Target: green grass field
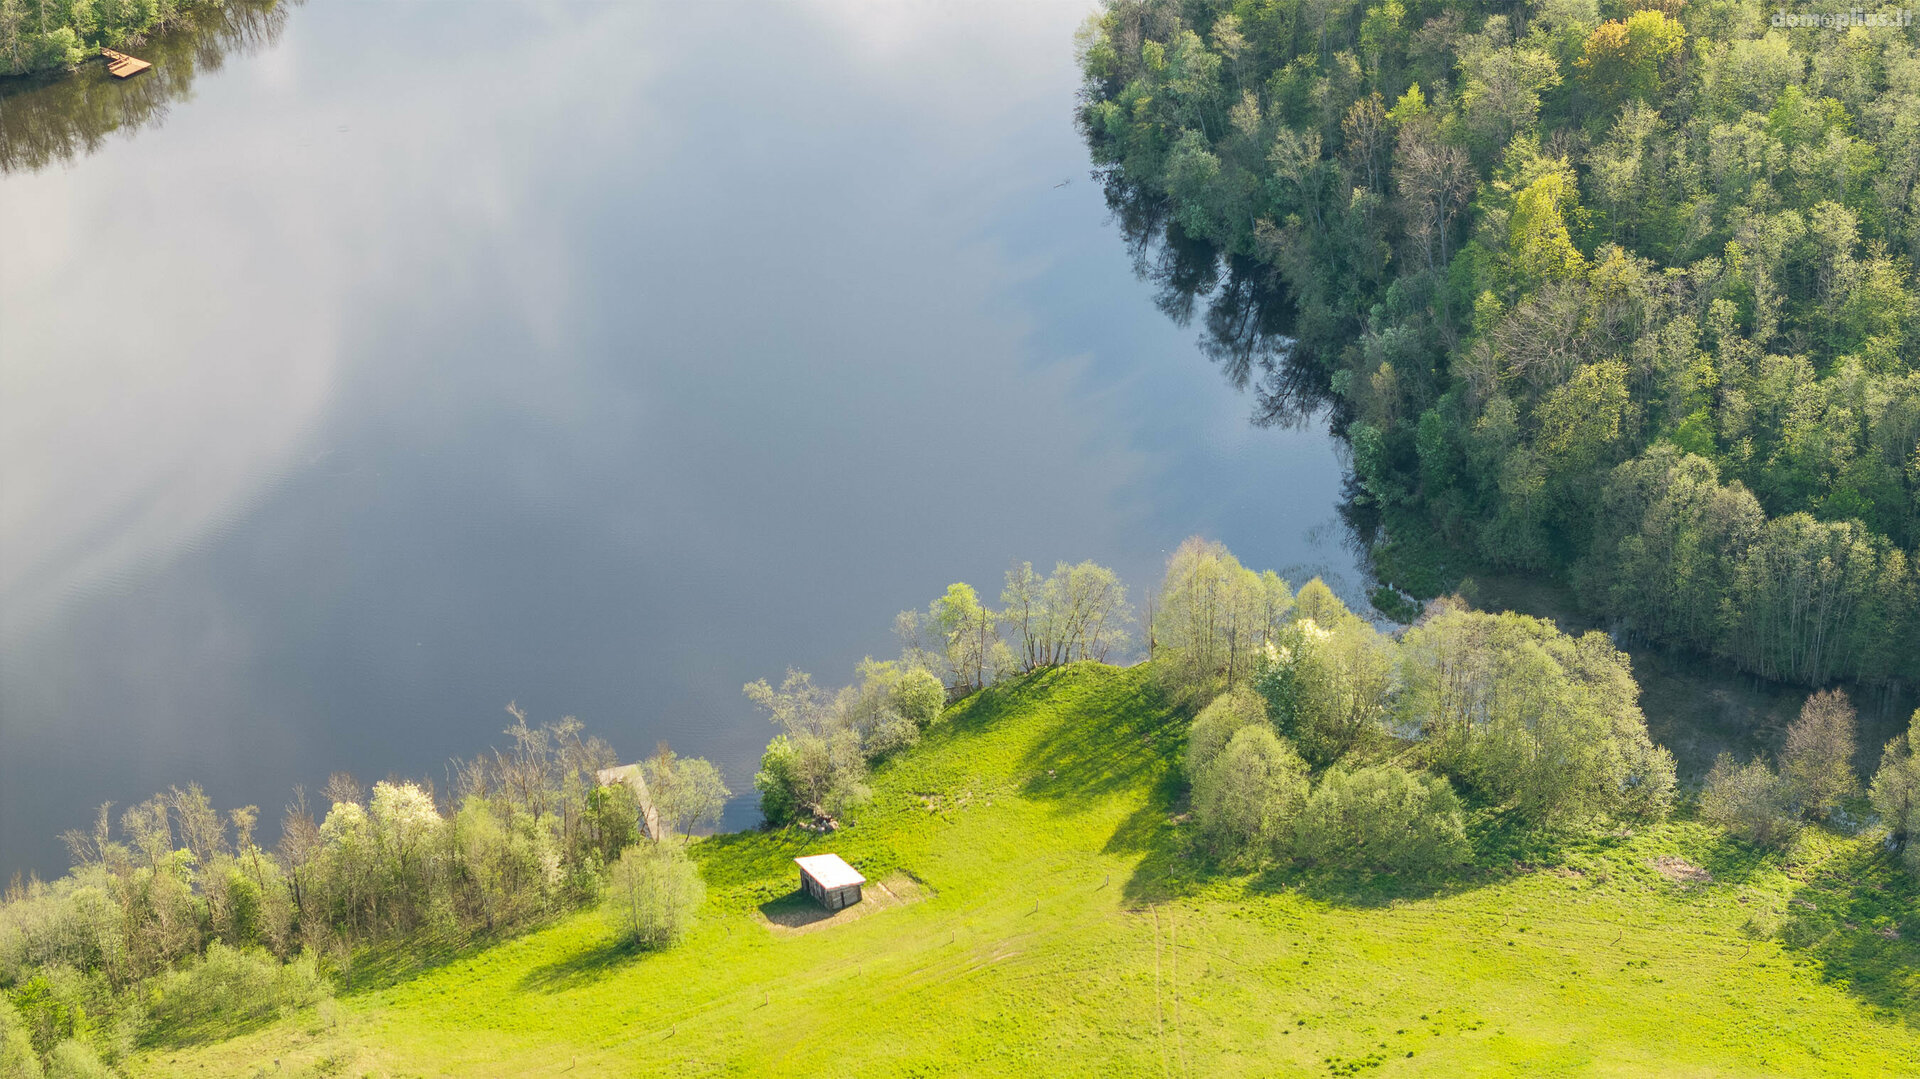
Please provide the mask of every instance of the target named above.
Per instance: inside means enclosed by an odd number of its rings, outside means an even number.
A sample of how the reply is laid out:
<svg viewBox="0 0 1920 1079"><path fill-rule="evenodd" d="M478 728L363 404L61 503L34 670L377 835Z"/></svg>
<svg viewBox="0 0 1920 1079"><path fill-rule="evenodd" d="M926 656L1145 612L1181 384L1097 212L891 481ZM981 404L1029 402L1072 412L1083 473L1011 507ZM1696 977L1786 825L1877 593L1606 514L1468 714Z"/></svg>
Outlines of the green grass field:
<svg viewBox="0 0 1920 1079"><path fill-rule="evenodd" d="M1790 856L1759 856L1692 822L1548 847L1500 835L1498 820L1480 821L1482 839L1513 856L1437 887L1327 874L1210 875L1183 857L1173 769L1185 718L1160 700L1145 672L1085 665L1013 682L962 703L912 752L876 772L874 804L840 835L736 834L696 842L710 896L697 930L681 947L654 955L616 948L597 914L585 913L508 943L461 954L226 1042L152 1047L133 1063L135 1075L537 1076L542 1075L1502 1075L1920 1075L1920 955L1897 923L1916 907L1914 889L1868 841L1812 834ZM853 917L793 927L804 918L791 857L829 849L897 888Z"/></svg>

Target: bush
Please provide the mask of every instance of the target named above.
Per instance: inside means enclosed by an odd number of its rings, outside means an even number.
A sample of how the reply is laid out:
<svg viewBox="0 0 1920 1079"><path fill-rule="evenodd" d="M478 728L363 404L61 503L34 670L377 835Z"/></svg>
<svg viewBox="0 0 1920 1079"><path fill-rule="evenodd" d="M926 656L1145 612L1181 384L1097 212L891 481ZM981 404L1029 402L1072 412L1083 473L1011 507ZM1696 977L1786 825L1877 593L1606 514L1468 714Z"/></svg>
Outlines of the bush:
<svg viewBox="0 0 1920 1079"><path fill-rule="evenodd" d="M866 738L866 751L876 759L885 757L910 747L919 741L920 727L912 721L891 708L879 713L876 723Z"/></svg>
<svg viewBox="0 0 1920 1079"><path fill-rule="evenodd" d="M1351 771L1339 767L1327 773L1296 819L1291 838L1292 853L1307 860L1353 866L1372 866L1395 872L1422 873L1462 863L1470 856L1461 804L1445 778L1386 763Z"/></svg>
<svg viewBox="0 0 1920 1079"><path fill-rule="evenodd" d="M1855 711L1844 691L1830 690L1810 695L1796 721L1788 729L1781 758L1781 775L1788 781L1801 810L1822 819L1859 789L1852 762L1856 747Z"/></svg>
<svg viewBox="0 0 1920 1079"><path fill-rule="evenodd" d="M705 896L705 888L697 869L680 844L671 842L646 842L627 849L613 871L603 910L621 939L650 948L668 947L684 936Z"/></svg>
<svg viewBox="0 0 1920 1079"><path fill-rule="evenodd" d="M4 995L0 995L0 1079L41 1079L42 1071L38 1057L34 1050L30 1033L24 1020Z"/></svg>
<svg viewBox="0 0 1920 1079"><path fill-rule="evenodd" d="M781 824L810 819L837 819L846 809L865 800L871 794L866 784L867 766L858 732L844 728L820 734L800 730L774 737L763 756L761 770L755 776L755 788L760 791L762 812L769 823Z"/></svg>
<svg viewBox="0 0 1920 1079"><path fill-rule="evenodd" d="M1300 757L1262 722L1239 728L1225 747L1196 774L1193 787L1193 811L1203 837L1228 860L1254 859L1272 852L1307 793L1307 767Z"/></svg>
<svg viewBox="0 0 1920 1079"><path fill-rule="evenodd" d="M640 765L655 808L658 822L669 835L689 835L699 830L717 826L731 792L724 782L718 769L707 760L695 757L680 757L662 743L655 754Z"/></svg>
<svg viewBox="0 0 1920 1079"><path fill-rule="evenodd" d="M1710 772L1699 803L1702 817L1753 843L1764 845L1784 845L1798 832L1793 785L1760 759L1736 767L1729 755L1722 753Z"/></svg>
<svg viewBox="0 0 1920 1079"><path fill-rule="evenodd" d="M791 823L797 816L800 808L797 787L795 752L787 736L783 734L774 736L764 751L760 767L754 778L754 785L760 796L760 807L763 818L770 824L777 825Z"/></svg>
<svg viewBox="0 0 1920 1079"><path fill-rule="evenodd" d="M25 1030L33 1053L44 1059L59 1042L73 1039L89 1039L97 1035L112 1033L114 1004L112 991L101 974L84 972L63 963L50 963L43 966L7 994L15 1018Z"/></svg>
<svg viewBox="0 0 1920 1079"><path fill-rule="evenodd" d="M1266 705L1258 695L1243 687L1216 696L1196 717L1189 729L1185 765L1189 780L1193 781L1226 747L1238 731L1252 725L1268 726Z"/></svg>
<svg viewBox="0 0 1920 1079"><path fill-rule="evenodd" d="M1347 612L1322 584L1318 598L1311 583L1300 592L1299 618L1288 626L1263 662L1254 685L1266 702L1269 717L1277 728L1295 743L1302 755L1317 766L1330 765L1379 731L1393 675L1393 642ZM1304 615L1317 610L1326 622Z"/></svg>
<svg viewBox="0 0 1920 1079"><path fill-rule="evenodd" d="M87 55L79 37L71 27L62 26L27 40L22 58L24 62L13 73L25 71L42 71L75 67Z"/></svg>
<svg viewBox="0 0 1920 1079"><path fill-rule="evenodd" d="M1401 646L1396 714L1403 731L1420 733L1430 763L1495 800L1509 802L1534 821L1574 819L1602 814L1658 818L1669 810L1675 781L1672 756L1648 737L1629 660L1603 633L1588 633L1576 639L1560 632L1552 622L1512 613L1488 614L1437 602L1434 615L1406 635Z"/></svg>
<svg viewBox="0 0 1920 1079"><path fill-rule="evenodd" d="M1916 711L1908 731L1887 742L1869 792L1874 809L1887 829L1893 846L1901 852L1909 869L1920 872L1920 846L1911 842L1912 833L1920 827L1920 751L1920 711Z"/></svg>
<svg viewBox="0 0 1920 1079"><path fill-rule="evenodd" d="M223 1032L278 1017L282 1012L310 1005L331 996L331 986L319 971L316 957L309 951L284 964L263 951L234 949L216 941L210 944L203 959L189 967L160 976L153 980L148 1012L157 1033L172 1038L211 1032Z"/></svg>
<svg viewBox="0 0 1920 1079"><path fill-rule="evenodd" d="M894 686L891 694L893 705L898 714L922 729L930 725L938 718L946 699L946 689L936 676L922 667L913 667L906 672Z"/></svg>
<svg viewBox="0 0 1920 1079"><path fill-rule="evenodd" d="M45 1073L46 1079L117 1079L115 1073L103 1062L91 1046L79 1040L67 1040L56 1045L50 1055Z"/></svg>

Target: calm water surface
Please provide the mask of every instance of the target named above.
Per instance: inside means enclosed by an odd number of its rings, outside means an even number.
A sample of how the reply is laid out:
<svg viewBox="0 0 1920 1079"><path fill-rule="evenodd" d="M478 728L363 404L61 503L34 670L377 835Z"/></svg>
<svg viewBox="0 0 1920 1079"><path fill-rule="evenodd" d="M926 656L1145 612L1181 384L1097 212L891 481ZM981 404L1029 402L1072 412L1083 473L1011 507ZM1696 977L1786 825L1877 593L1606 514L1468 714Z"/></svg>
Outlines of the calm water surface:
<svg viewBox="0 0 1920 1079"><path fill-rule="evenodd" d="M797 665L839 682L862 655L891 652L890 617L963 578L994 594L1008 560L1098 559L1142 587L1181 538L1196 531L1223 539L1250 564L1359 582L1336 515L1341 469L1324 430L1263 431L1135 279L1072 126L1072 34L1090 3L340 4L319 0L293 10L280 32L199 66L189 90L45 168L17 157L0 181L0 872L63 869L56 832L84 823L94 805L197 779L221 805L256 803L274 817L297 782L317 786L331 770L444 778L444 763L492 744L514 699L542 720L575 713L630 757L661 741L715 759L742 792L770 730L739 695L742 682ZM11 133L119 91L105 83L0 101Z"/></svg>

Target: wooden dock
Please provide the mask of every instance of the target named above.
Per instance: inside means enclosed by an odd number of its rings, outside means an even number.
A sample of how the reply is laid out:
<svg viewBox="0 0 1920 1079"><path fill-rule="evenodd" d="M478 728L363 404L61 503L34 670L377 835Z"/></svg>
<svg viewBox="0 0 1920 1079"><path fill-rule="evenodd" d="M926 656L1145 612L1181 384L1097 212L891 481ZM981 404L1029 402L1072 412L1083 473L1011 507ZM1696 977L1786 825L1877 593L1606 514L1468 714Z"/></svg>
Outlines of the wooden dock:
<svg viewBox="0 0 1920 1079"><path fill-rule="evenodd" d="M100 53L108 62L108 70L113 76L124 79L148 70L152 65L148 62L110 49L102 48Z"/></svg>

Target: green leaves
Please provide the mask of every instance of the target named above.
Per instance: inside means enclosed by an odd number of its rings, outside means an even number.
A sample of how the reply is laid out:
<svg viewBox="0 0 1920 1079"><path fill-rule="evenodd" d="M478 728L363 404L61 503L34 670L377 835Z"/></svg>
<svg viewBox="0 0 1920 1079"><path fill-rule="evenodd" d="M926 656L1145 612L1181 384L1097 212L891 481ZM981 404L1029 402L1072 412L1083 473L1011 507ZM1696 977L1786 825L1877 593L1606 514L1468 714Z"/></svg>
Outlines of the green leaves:
<svg viewBox="0 0 1920 1079"><path fill-rule="evenodd" d="M1456 550L1446 561L1573 576L1592 610L1664 641L1705 649L1769 678L1920 677L1920 652L1897 645L1920 625L1911 561L1920 542L1920 429L1913 420L1920 299L1910 268L1920 244L1913 161L1920 161L1920 71L1902 34L1771 33L1751 0L1714 14L1662 2L1603 23L1589 6L1534 3L1509 13L1462 7L1418 18L1394 0L1345 11L1293 2L1237 7L1229 20L1163 0L1107 10L1081 113L1092 147L1121 192L1184 258L1175 291L1213 288L1222 255L1243 280L1264 280L1291 315L1273 385L1305 385L1336 400L1364 514L1401 521L1422 513ZM1713 464L1726 491L1698 506L1658 503L1636 541L1599 495L1607 469L1650 454L1662 438ZM1832 596L1861 627L1796 616L1815 594ZM1749 506L1765 511L1757 541L1729 523ZM1246 342L1225 342L1222 355L1250 355Z"/></svg>

